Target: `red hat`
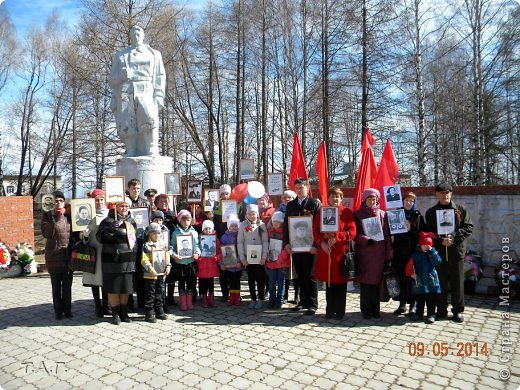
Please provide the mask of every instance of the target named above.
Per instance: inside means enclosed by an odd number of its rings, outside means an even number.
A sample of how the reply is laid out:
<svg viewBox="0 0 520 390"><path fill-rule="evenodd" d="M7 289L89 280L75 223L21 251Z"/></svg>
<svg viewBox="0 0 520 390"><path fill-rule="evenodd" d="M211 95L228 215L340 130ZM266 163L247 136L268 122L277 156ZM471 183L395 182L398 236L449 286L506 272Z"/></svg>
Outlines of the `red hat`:
<svg viewBox="0 0 520 390"><path fill-rule="evenodd" d="M104 197L105 195L104 191L100 189L97 188L89 192L89 196L92 198L96 198L96 197L100 196Z"/></svg>
<svg viewBox="0 0 520 390"><path fill-rule="evenodd" d="M418 245L427 245L432 246L433 244L433 238L436 236L432 233L423 232L419 232L419 238Z"/></svg>

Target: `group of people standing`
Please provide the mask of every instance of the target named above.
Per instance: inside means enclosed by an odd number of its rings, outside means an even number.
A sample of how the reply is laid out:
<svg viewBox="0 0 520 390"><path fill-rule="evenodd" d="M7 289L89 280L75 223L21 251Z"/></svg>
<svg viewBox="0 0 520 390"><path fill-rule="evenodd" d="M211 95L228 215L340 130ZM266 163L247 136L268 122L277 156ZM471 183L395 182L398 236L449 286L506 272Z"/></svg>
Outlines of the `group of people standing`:
<svg viewBox="0 0 520 390"><path fill-rule="evenodd" d="M288 300L290 281L294 287L293 311L301 311L307 315L314 315L318 307L318 282L326 282L326 317L340 319L345 317L348 279L343 275L342 266L345 253L356 248L356 280L360 286L360 309L364 319L380 318L380 288L385 268L390 261L400 278L401 290L395 315L409 314L413 320L422 319L425 304L427 308L426 323L447 317L448 307L447 291L450 284L453 321L462 322L464 307L463 274L463 258L466 251L466 239L471 235L473 226L466 209L451 200L452 188L448 183L439 184L435 189L438 203L426 212L425 219L416 208L416 195L410 191L403 194L403 206L406 217L406 233L391 235L386 214L379 206L380 192L372 187L363 191L361 207L353 212L343 205L343 192L334 186L327 194L328 207L338 207L337 232L322 232L320 227L324 211L320 201L309 196L309 182L301 177L293 183L296 191L285 191L277 210L267 194L256 200L255 204L240 203L238 212L223 222L220 208L211 213L211 219L202 219L195 229L198 217L183 209L176 214L169 208L167 196L149 188L145 193L146 199L140 197L140 182L135 179L129 180L127 196L123 202L107 207L104 192L97 188L88 195L95 199L96 213L86 231L71 233L70 216L63 193L55 191L55 208L43 214L42 233L47 240L45 258L51 278L55 318L72 317L71 303L72 272L69 267L69 250L73 241L86 240L96 249L96 267L93 273L83 272L83 285L91 287L97 316L112 315L113 324L132 321L128 313L134 305L133 294L137 292L137 303L144 308L146 322L167 319L167 306L174 303L174 286L178 284L178 303L182 311L191 310L198 294L204 307L215 307L214 278L218 277L222 294L221 300L232 306L241 306L240 280L243 272L247 273L251 309L261 309L268 294L269 308L280 309ZM312 216L312 246L308 252L292 252L288 219L295 216ZM449 235L437 235L437 210L454 209L456 229ZM143 236L137 237L137 226L130 213L131 207L149 207L150 224ZM364 231L363 219L379 217L383 232L383 239L376 240ZM216 249L209 255L201 251L200 234L215 235ZM248 262L247 252L250 245L260 248L258 262ZM191 237L191 249L176 247L178 235ZM231 187L224 183L219 190L221 200L230 199ZM280 241L280 251L272 250L271 239ZM221 246L229 250L223 256Z"/></svg>

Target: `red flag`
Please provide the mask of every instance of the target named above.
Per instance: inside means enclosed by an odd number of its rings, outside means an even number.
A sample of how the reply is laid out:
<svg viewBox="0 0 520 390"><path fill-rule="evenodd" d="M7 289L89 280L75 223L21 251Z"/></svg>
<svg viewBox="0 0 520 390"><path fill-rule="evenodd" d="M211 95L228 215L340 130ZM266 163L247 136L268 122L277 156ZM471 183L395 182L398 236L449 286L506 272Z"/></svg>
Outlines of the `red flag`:
<svg viewBox="0 0 520 390"><path fill-rule="evenodd" d="M399 170L391 144L390 140L388 138L384 149L382 155L379 165L376 179L374 183L374 188L378 189L381 194L380 205L381 209L386 210L386 204L383 189L384 186L391 186L396 184L399 172Z"/></svg>
<svg viewBox="0 0 520 390"><path fill-rule="evenodd" d="M354 194L353 207L353 211L356 211L361 205L361 195L365 189L373 187L377 174L377 167L373 153L372 147L375 142L368 128L366 130L362 145L362 152L361 161L358 170Z"/></svg>
<svg viewBox="0 0 520 390"><path fill-rule="evenodd" d="M325 207L327 204L327 196L329 187L328 166L327 158L326 147L325 141L322 141L318 150L317 159L315 168L317 173L318 183L318 187L321 197L322 203Z"/></svg>
<svg viewBox="0 0 520 390"><path fill-rule="evenodd" d="M289 188L293 190L295 189L294 185L294 181L298 178L302 177L308 180L308 176L306 171L304 158L299 139L298 133L295 131L294 135L292 157L291 166L289 176ZM309 192L310 194L310 187Z"/></svg>

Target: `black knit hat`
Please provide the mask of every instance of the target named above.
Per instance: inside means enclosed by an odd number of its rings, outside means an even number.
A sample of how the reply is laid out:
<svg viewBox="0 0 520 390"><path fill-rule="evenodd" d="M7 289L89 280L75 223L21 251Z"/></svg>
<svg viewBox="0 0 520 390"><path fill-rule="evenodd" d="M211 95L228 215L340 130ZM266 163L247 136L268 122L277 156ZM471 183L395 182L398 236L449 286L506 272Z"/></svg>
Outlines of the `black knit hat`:
<svg viewBox="0 0 520 390"><path fill-rule="evenodd" d="M62 191L57 190L53 192L53 195L55 199L58 198L63 198L61 199L65 200L65 197Z"/></svg>

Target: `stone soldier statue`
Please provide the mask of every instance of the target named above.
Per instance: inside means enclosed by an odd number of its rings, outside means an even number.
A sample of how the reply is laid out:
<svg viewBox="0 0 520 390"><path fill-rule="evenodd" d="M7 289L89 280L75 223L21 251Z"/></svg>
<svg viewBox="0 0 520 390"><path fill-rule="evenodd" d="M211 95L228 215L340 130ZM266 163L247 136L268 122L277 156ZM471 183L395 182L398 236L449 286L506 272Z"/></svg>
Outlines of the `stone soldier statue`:
<svg viewBox="0 0 520 390"><path fill-rule="evenodd" d="M126 157L145 156L159 156L159 108L163 106L166 77L162 57L160 52L143 43L144 39L144 30L138 26L133 26L130 31L131 45L115 53L112 60L112 67L108 82L112 90L111 108L115 115L118 134L126 146Z"/></svg>

